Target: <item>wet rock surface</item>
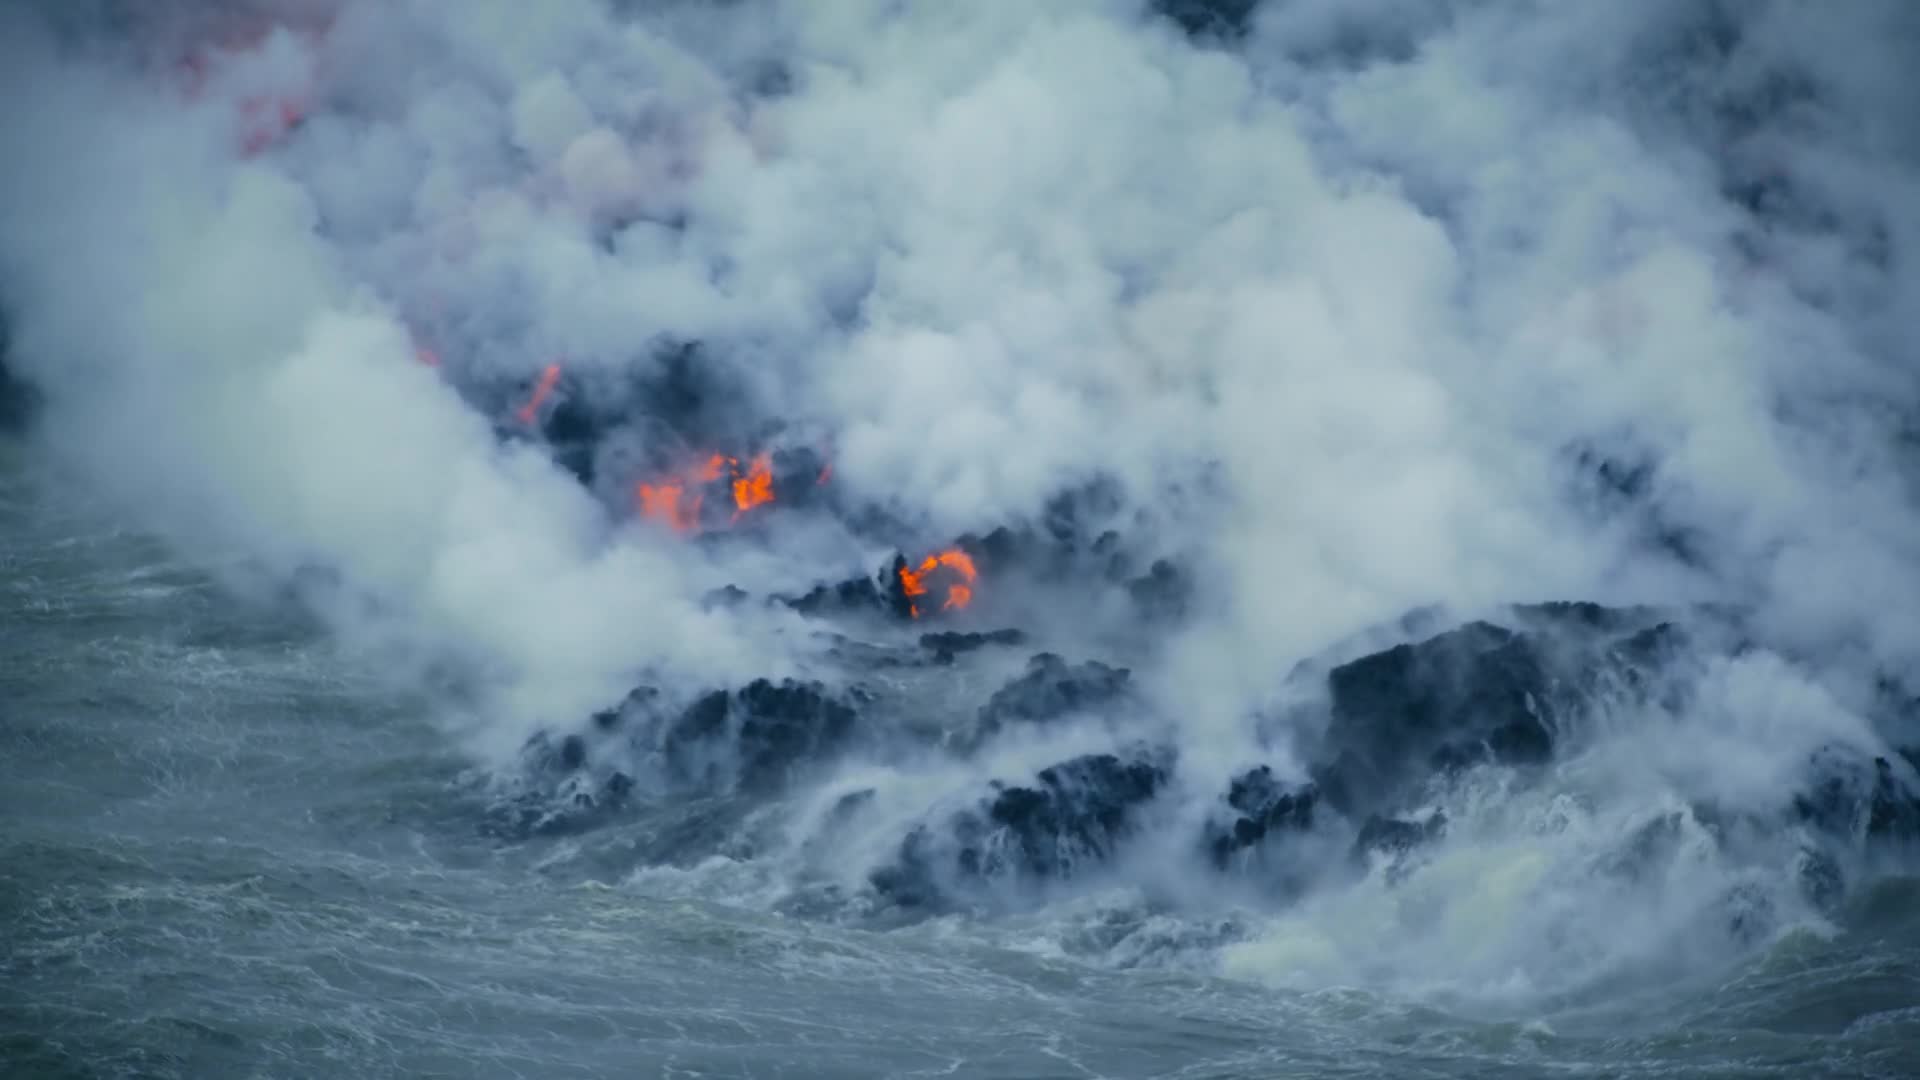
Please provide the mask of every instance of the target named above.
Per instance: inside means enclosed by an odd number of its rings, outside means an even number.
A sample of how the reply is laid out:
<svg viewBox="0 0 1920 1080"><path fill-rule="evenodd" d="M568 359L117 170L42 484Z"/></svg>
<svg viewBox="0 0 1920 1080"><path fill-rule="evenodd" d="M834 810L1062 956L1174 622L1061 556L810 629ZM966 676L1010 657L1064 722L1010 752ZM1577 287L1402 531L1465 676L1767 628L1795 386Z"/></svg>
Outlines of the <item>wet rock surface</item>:
<svg viewBox="0 0 1920 1080"><path fill-rule="evenodd" d="M1010 647L1025 644L1028 636L1020 630L1008 628L987 632L935 632L921 635L919 642L921 648L932 654L935 663L952 664L959 655L995 646Z"/></svg>
<svg viewBox="0 0 1920 1080"><path fill-rule="evenodd" d="M1111 858L1133 831L1136 813L1172 780L1172 754L1162 749L1138 747L1123 755L1099 754L1077 757L1040 770L1030 783L994 786L978 805L956 813L940 824L916 827L903 841L896 859L870 876L875 889L895 904L914 907L936 904L951 889L965 890L991 880L1068 879Z"/></svg>
<svg viewBox="0 0 1920 1080"><path fill-rule="evenodd" d="M858 717L853 707L830 694L820 684L785 681L777 683L761 679L735 691L715 691L696 700L666 731L660 746L671 778L702 790L775 791L785 786L798 770L817 765L832 752L845 747L855 732Z"/></svg>
<svg viewBox="0 0 1920 1080"><path fill-rule="evenodd" d="M1154 0L1152 10L1175 23L1189 36L1198 39L1238 39L1248 32L1253 17L1260 4L1260 0Z"/></svg>
<svg viewBox="0 0 1920 1080"><path fill-rule="evenodd" d="M1589 605L1545 605L1517 610L1514 627L1478 620L1420 641L1401 644L1337 666L1326 677L1332 712L1317 752L1313 779L1332 806L1354 817L1397 808L1428 779L1479 764L1525 767L1546 764L1580 716L1605 691L1632 692L1656 675L1677 643L1678 631L1669 623L1644 624L1644 615Z"/></svg>
<svg viewBox="0 0 1920 1080"><path fill-rule="evenodd" d="M0 311L0 432L23 429L38 411L40 400L37 390L12 370L9 364L11 347L10 332L4 313Z"/></svg>
<svg viewBox="0 0 1920 1080"><path fill-rule="evenodd" d="M1791 817L1819 832L1844 841L1888 841L1920 844L1920 773L1905 754L1867 757L1862 753L1835 748L1816 757L1813 783L1792 797Z"/></svg>
<svg viewBox="0 0 1920 1080"><path fill-rule="evenodd" d="M1270 766L1260 765L1233 778L1225 797L1226 806L1233 813L1227 820L1209 822L1204 843L1216 866L1225 869L1239 854L1260 846L1271 834L1288 831L1303 832L1313 828L1315 809L1320 800L1319 792L1311 783L1285 784L1276 777Z"/></svg>
<svg viewBox="0 0 1920 1080"><path fill-rule="evenodd" d="M1030 658L1025 672L996 691L979 711L980 731L985 738L1011 725L1044 722L1111 704L1126 695L1131 687L1131 671L1092 660L1073 665L1055 653L1039 653Z"/></svg>
<svg viewBox="0 0 1920 1080"><path fill-rule="evenodd" d="M1463 770L1495 770L1523 790L1580 743L1594 710L1625 704L1654 716L1686 706L1686 685L1712 642L1727 656L1739 652L1739 638L1701 632L1674 613L1579 604L1524 606L1436 630L1431 615L1401 620L1411 639L1297 669L1323 690L1319 726L1304 721L1287 753L1233 772L1194 832L1170 837L1202 866L1237 875L1280 900L1324 873L1382 875L1392 885L1449 842L1451 822L1433 800ZM844 797L821 818L808 844L828 851L839 834L875 836L886 853L866 873L867 884L882 903L906 912L997 900L1007 890L1078 879L1124 856L1148 828L1195 829L1149 813L1156 799L1186 780L1172 751L1159 739L1127 740L1116 722L1149 721L1127 668L1040 651L1020 673L987 692L965 671L1027 638L1009 629L930 631L900 646L839 652L858 665L982 693L969 734L935 735L907 754L983 755L1009 738L1082 738L1095 729L1059 723L1070 718L1096 720L1120 737L1112 751L1069 753L1023 777L1017 769L971 794L941 796L916 819L867 788ZM527 754L548 796L516 805L503 832L568 833L597 828L665 795L763 803L793 793L803 772L825 774L909 728L863 692L835 693L818 682L760 680L670 708L660 693L644 687L574 732L540 738ZM1874 844L1920 842L1920 777L1909 754L1831 747L1815 756L1800 788L1784 792L1771 821L1702 804L1652 817L1592 870L1598 879L1630 884L1668 874L1686 843L1737 847L1797 825L1809 839L1794 863L1807 902L1830 907L1845 894L1849 853ZM1729 925L1752 931L1770 917L1767 897L1728 897ZM733 817L714 809L690 835L705 836ZM877 579L851 590L862 604L882 595Z"/></svg>

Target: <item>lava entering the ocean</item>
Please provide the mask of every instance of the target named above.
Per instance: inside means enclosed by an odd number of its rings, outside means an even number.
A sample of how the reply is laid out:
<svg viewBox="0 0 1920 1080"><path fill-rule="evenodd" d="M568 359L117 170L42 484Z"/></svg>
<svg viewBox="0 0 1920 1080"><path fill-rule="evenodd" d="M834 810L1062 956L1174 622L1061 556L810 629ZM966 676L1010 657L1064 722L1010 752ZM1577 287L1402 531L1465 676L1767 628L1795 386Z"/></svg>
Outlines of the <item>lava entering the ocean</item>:
<svg viewBox="0 0 1920 1080"><path fill-rule="evenodd" d="M937 588L941 599L938 610L964 609L971 602L974 584L978 575L972 556L956 548L930 555L916 567L902 565L899 570L900 585L909 602L909 614L916 619L923 615L918 597L931 597Z"/></svg>

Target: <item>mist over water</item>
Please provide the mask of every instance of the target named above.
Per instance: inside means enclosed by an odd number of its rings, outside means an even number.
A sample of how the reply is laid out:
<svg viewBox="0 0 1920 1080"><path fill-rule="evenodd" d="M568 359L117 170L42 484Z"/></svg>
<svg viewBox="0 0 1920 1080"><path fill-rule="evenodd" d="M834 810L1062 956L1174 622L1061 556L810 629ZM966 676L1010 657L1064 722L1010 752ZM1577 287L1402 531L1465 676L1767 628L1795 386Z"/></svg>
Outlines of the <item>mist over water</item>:
<svg viewBox="0 0 1920 1080"><path fill-rule="evenodd" d="M349 732L290 774L241 756L170 813L193 836L261 783L280 786L261 852L354 863L340 879L419 880L432 918L371 886L379 916L647 940L702 972L657 1022L686 1033L703 1000L750 1004L753 973L676 935L767 941L853 1008L897 992L900 1015L758 1060L526 1049L525 1062L591 1075L624 1059L711 1069L1025 1074L1053 1057L1105 1076L1303 1064L1382 1023L1410 1042L1360 1051L1368 1069L1541 1066L1898 1075L1916 963L1909 904L1920 799L1920 359L1907 325L1920 304L1919 8L1901 3L1063 0L1042 5L562 0L547 4L291 0L173 5L45 0L0 11L0 250L0 417L17 449L11 611L69 611L75 589L138 605L147 577L94 578L121 557L191 580L111 633L169 649L181 626L220 611L219 677L110 663L125 700L67 702L45 663L99 646L86 622L36 624L12 739L39 746L92 708L112 713L125 760L229 760L194 742L213 716L266 709L251 742ZM1006 1019L1023 993L1048 1002L1035 1053L1012 1064L921 1026L917 1008ZM581 936L497 961L530 968L530 999L573 1001L594 946ZM1170 1032L1128 1066L1123 1019L1169 986L1204 1033ZM23 797L9 811L49 851L119 831L71 825ZM210 696L160 736L143 726L142 679ZM1878 940L1888 971L1818 1023L1784 999L1866 979ZM60 554L105 521L157 540L137 555ZM1673 1016L1750 1035L1750 1051L1697 1059ZM302 789L350 791L366 823L313 829ZM16 778L66 791L88 767L49 751ZM420 977L450 1000L474 993L466 957ZM929 1048L927 1062L858 1063L866 1041ZM1634 1039L1635 1065L1569 1031ZM437 1058L367 1054L362 1067L419 1070ZM69 917L19 953L55 957ZM420 965L396 931L378 964ZM22 911L72 884L16 887ZM619 982L606 1007L668 991ZM399 984L365 987L368 1003L412 1000ZM760 1005L801 1026L805 1001Z"/></svg>

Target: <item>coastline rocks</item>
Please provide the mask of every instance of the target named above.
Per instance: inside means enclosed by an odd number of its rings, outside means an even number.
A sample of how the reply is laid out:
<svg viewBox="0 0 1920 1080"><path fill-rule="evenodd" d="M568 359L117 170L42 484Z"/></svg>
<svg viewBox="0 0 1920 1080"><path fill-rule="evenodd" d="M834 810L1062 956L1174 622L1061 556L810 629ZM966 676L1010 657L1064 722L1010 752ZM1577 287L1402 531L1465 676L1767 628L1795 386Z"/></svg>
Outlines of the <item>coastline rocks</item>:
<svg viewBox="0 0 1920 1080"><path fill-rule="evenodd" d="M1112 703L1131 690L1131 671L1091 660L1071 665L1056 653L1044 652L1030 657L1026 671L997 690L978 711L982 734L992 734L1011 724L1043 722Z"/></svg>
<svg viewBox="0 0 1920 1080"><path fill-rule="evenodd" d="M1391 814L1416 798L1427 781L1482 763L1522 768L1547 764L1584 711L1605 693L1643 694L1680 646L1679 630L1667 622L1645 623L1645 614L1570 603L1517 609L1513 627L1478 620L1415 642L1403 643L1338 665L1326 674L1331 711L1325 731L1310 753L1313 781L1331 806L1356 819L1377 812Z"/></svg>
<svg viewBox="0 0 1920 1080"><path fill-rule="evenodd" d="M801 847L839 865L855 849L872 899L905 912L1008 902L1090 876L1140 851L1188 852L1194 871L1235 876L1239 888L1281 903L1318 884L1374 875L1394 886L1448 843L1458 803L1448 785L1463 771L1494 770L1493 782L1536 795L1556 763L1584 749L1591 722L1615 705L1643 714L1634 721L1682 725L1708 665L1742 654L1738 635L1717 636L1711 612L1681 623L1674 613L1583 604L1530 605L1441 629L1425 619L1402 622L1413 640L1341 652L1295 669L1324 694L1300 713L1284 757L1275 742L1209 793L1180 771L1179 748L1131 724L1151 723L1128 668L1041 652L977 705L968 731L890 718L883 709L918 698L837 693L816 682L760 680L673 706L645 687L571 734L537 737L527 756L546 798L522 802L513 819L521 833L579 832L637 808L658 815L686 800L725 804L712 821L756 811L858 748L880 750L882 770L906 763L893 790L866 787L811 823ZM1920 842L1920 777L1910 752L1874 751L1869 744L1827 745L1774 794L1742 795L1727 805L1673 788L1673 805L1637 822L1583 871L1610 888L1658 888L1688 852L1720 852L1735 860L1793 859L1785 887L1822 911L1842 902L1868 851ZM1024 643L1019 630L928 632L890 652L847 660L903 687L953 687L984 694L970 671L940 672L959 655ZM994 767L996 777L921 802L911 786L923 760L937 769ZM1074 748L1027 775L980 751L999 736L1009 756L1059 738ZM1763 926L1758 907L1738 925Z"/></svg>
<svg viewBox="0 0 1920 1080"><path fill-rule="evenodd" d="M855 732L858 716L851 706L828 693L819 683L759 679L735 691L714 691L696 700L665 730L660 746L670 779L703 790L771 793L785 787L796 773L845 747Z"/></svg>
<svg viewBox="0 0 1920 1080"><path fill-rule="evenodd" d="M869 876L876 891L900 907L933 906L951 891L970 892L989 882L1065 880L1108 860L1134 831L1138 811L1168 786L1172 778L1173 754L1161 748L1133 747L1124 754L1091 754L1070 759L1039 771L1030 783L1007 785L995 782L975 806L955 812L937 826L919 825L904 838L894 861Z"/></svg>

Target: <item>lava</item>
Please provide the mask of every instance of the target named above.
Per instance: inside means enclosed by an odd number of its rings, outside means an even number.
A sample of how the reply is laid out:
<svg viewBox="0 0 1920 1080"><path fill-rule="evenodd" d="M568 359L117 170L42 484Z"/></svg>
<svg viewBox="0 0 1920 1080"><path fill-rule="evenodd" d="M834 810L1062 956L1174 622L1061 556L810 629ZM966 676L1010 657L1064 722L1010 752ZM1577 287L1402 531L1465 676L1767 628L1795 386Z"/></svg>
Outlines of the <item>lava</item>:
<svg viewBox="0 0 1920 1080"><path fill-rule="evenodd" d="M730 523L758 508L776 501L771 454L762 452L745 464L735 457L715 452L679 475L636 484L635 499L641 517L666 523L677 532L690 533L702 528L701 512L709 490L722 485L733 506Z"/></svg>
<svg viewBox="0 0 1920 1080"><path fill-rule="evenodd" d="M688 498L685 483L670 481L657 484L640 483L635 490L641 515L649 519L662 521L678 532L691 532L699 527L699 512L704 498L697 492Z"/></svg>
<svg viewBox="0 0 1920 1080"><path fill-rule="evenodd" d="M522 423L532 425L537 418L539 408L551 394L559 379L561 373L560 364L550 363L543 370L528 400L518 411L517 416Z"/></svg>
<svg viewBox="0 0 1920 1080"><path fill-rule="evenodd" d="M917 597L930 597L936 587L940 590L941 602L938 610L964 609L971 602L977 570L970 555L956 547L928 556L916 567L902 566L899 571L902 590L909 601L909 614L916 619L923 615Z"/></svg>
<svg viewBox="0 0 1920 1080"><path fill-rule="evenodd" d="M734 516L736 518L757 507L774 501L773 480L770 455L763 453L753 459L745 475L737 475L731 485L736 508Z"/></svg>

